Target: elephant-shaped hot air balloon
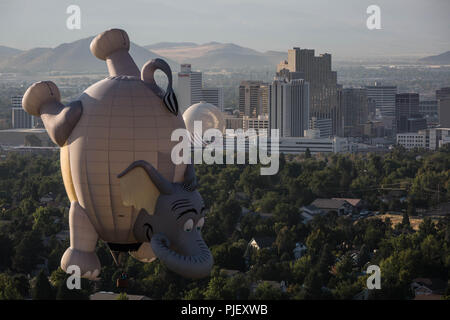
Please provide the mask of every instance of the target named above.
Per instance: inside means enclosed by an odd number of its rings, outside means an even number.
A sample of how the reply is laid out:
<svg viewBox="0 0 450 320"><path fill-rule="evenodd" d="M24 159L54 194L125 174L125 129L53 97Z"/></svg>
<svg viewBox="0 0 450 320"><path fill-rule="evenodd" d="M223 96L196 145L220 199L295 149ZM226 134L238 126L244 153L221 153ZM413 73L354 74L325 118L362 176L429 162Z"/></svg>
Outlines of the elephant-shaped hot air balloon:
<svg viewBox="0 0 450 320"><path fill-rule="evenodd" d="M70 246L62 257L61 266L64 271L71 265L78 265L84 278L97 279L101 268L95 249L99 238L106 242L113 253L127 252L144 263L159 258L172 270L186 277L201 278L209 274L213 264L212 256L200 233L204 220L203 200L197 190L193 165L175 165L171 160L171 149L177 143L170 140L172 130L186 127L178 111L177 100L172 88L172 74L169 66L163 59L155 59L146 63L140 72L129 53L130 43L127 33L119 29L111 29L100 34L90 44L91 53L106 62L110 76L94 84L85 90L77 100L66 106L62 105L58 88L53 82L47 81L35 83L24 94L22 106L31 115L40 116L51 139L61 147L60 154L62 175L66 191L71 202L69 214L70 236ZM154 81L154 73L158 68L168 77L168 86L165 92Z"/></svg>

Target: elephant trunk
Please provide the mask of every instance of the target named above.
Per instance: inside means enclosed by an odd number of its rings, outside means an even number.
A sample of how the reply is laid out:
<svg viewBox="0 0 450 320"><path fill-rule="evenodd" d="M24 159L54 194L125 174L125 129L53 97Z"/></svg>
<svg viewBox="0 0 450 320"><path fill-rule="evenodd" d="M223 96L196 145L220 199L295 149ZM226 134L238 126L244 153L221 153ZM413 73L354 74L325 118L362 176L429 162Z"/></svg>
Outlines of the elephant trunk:
<svg viewBox="0 0 450 320"><path fill-rule="evenodd" d="M213 265L213 259L210 251L203 240L200 236L195 240L199 250L199 254L187 256L178 253L169 248L169 242L166 236L162 234L155 234L151 240L151 246L156 256L171 270L179 274L188 278L197 279L205 277L209 275Z"/></svg>

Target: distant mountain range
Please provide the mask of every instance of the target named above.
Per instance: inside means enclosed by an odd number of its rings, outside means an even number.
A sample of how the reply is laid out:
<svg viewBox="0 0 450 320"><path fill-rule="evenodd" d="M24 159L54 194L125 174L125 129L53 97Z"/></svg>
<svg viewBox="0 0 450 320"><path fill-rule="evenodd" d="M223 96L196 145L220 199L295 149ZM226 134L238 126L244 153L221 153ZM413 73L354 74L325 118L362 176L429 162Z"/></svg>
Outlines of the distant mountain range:
<svg viewBox="0 0 450 320"><path fill-rule="evenodd" d="M98 59L91 54L89 47L93 37L89 37L69 43L65 43L53 48L34 48L29 50L23 51L11 48L0 46L0 70L8 72L43 72L56 71L80 73L89 73L106 72L106 63ZM130 53L137 65L141 67L148 61L155 58L162 58L161 56L147 49L132 43L131 42ZM177 62L164 58L171 66L174 71L179 70L179 66Z"/></svg>
<svg viewBox="0 0 450 320"><path fill-rule="evenodd" d="M438 55L432 56L430 56L419 59L420 62L425 63L440 65L450 65L450 51L448 51L446 52Z"/></svg>
<svg viewBox="0 0 450 320"><path fill-rule="evenodd" d="M1 46L0 44L0 60L2 60L18 54L22 52L22 51L17 49L4 46Z"/></svg>
<svg viewBox="0 0 450 320"><path fill-rule="evenodd" d="M170 65L173 71L179 71L179 63L191 63L194 69L204 70L218 69L239 70L244 69L269 67L274 69L280 61L287 58L287 52L271 51L261 52L231 43L210 42L203 44L197 44L193 42L161 42L149 45L142 46L132 43L130 52L137 65L141 67L146 62L157 57L165 59ZM28 72L26 73L57 71L72 73L106 73L106 64L92 55L89 48L90 43L94 37L89 37L69 43L65 43L53 48L35 48L28 50L20 50L0 45L0 72ZM422 63L435 64L450 64L450 51L438 55L426 57L417 60Z"/></svg>
<svg viewBox="0 0 450 320"><path fill-rule="evenodd" d="M211 69L216 68L235 69L239 69L252 67L257 68L268 66L274 68L282 60L287 58L287 53L283 52L273 51L261 52L231 43L227 43L211 42L203 44L198 44L190 42L172 43L174 42L165 42L144 46L148 49L156 53L181 63L191 63L194 69Z"/></svg>

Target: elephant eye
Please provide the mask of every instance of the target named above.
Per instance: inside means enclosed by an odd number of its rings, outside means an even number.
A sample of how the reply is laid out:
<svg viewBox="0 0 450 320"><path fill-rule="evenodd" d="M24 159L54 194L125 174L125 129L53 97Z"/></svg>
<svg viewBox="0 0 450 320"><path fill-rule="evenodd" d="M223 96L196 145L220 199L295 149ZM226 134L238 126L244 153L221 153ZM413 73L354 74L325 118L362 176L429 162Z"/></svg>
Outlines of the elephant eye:
<svg viewBox="0 0 450 320"><path fill-rule="evenodd" d="M204 224L204 217L202 217L202 219L201 217L197 223L197 230L201 230Z"/></svg>
<svg viewBox="0 0 450 320"><path fill-rule="evenodd" d="M192 219L189 219L185 222L184 227L184 231L188 232L192 231L193 227L193 223L194 224Z"/></svg>

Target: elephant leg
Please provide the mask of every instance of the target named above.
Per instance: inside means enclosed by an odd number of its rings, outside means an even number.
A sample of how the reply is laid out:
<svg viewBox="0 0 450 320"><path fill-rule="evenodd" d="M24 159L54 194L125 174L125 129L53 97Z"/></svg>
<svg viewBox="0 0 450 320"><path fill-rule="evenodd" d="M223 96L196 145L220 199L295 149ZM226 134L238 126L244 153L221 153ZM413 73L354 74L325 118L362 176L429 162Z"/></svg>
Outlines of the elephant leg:
<svg viewBox="0 0 450 320"><path fill-rule="evenodd" d="M131 251L129 252L132 257L142 262L147 263L154 261L156 257L151 246L149 242L144 242L142 244L137 251Z"/></svg>
<svg viewBox="0 0 450 320"><path fill-rule="evenodd" d="M98 234L90 221L84 210L77 201L72 201L69 213L70 241L70 247L65 252L61 260L61 267L66 273L69 266L79 266L81 277L96 281L101 268L100 262L95 252L95 250L98 238Z"/></svg>

